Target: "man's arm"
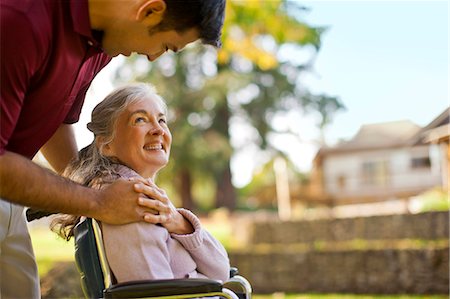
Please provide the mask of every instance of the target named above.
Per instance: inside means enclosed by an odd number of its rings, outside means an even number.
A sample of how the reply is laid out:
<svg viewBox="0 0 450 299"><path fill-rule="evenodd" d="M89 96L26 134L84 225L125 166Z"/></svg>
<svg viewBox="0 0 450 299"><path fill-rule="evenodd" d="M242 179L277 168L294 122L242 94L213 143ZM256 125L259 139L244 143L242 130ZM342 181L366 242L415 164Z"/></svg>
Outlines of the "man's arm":
<svg viewBox="0 0 450 299"><path fill-rule="evenodd" d="M41 149L42 153L53 168L56 172L61 173L63 172L65 168L72 159L77 156L77 147L76 143L73 129L72 125L68 124L62 124L51 138L46 143Z"/></svg>
<svg viewBox="0 0 450 299"><path fill-rule="evenodd" d="M136 181L119 180L102 190L97 190L81 186L55 174L48 170L43 168L20 155L6 151L0 158L0 197L8 201L31 207L49 211L55 211L69 214L89 216L111 224L123 224L143 220L145 215L153 214L155 209L163 215L169 212L164 206L159 206L150 198L155 195L151 189L144 190L140 184L136 188ZM151 223L162 222L158 215L153 215ZM149 198L144 198L139 192L145 193Z"/></svg>

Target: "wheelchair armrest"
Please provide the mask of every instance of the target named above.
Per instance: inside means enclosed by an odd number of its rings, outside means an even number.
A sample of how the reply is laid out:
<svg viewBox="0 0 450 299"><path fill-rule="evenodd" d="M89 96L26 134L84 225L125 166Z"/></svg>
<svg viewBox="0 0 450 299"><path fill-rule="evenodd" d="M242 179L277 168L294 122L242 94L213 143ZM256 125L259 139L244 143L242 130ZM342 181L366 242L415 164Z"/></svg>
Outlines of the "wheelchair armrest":
<svg viewBox="0 0 450 299"><path fill-rule="evenodd" d="M252 289L251 285L248 280L244 277L239 275L235 275L223 284L223 287L228 289L234 292L239 298L243 298L250 299L252 295Z"/></svg>
<svg viewBox="0 0 450 299"><path fill-rule="evenodd" d="M238 268L234 267L230 267L230 278L231 278L239 274Z"/></svg>
<svg viewBox="0 0 450 299"><path fill-rule="evenodd" d="M207 296L207 293L216 293L222 291L222 284L218 281L206 279L169 279L167 280L153 280L131 281L114 285L104 291L104 298L132 298L153 297L168 296L192 294L198 294L202 296Z"/></svg>

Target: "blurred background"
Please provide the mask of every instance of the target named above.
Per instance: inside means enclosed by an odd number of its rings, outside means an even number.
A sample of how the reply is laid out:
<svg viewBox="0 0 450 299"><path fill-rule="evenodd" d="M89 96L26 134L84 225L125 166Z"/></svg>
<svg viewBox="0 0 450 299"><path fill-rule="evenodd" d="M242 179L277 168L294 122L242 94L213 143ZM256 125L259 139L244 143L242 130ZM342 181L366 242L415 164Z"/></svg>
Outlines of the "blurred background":
<svg viewBox="0 0 450 299"><path fill-rule="evenodd" d="M228 0L222 48L218 50L195 44L177 54L167 53L152 64L141 56L117 57L95 79L88 93L80 121L76 126L77 141L80 148L92 142L93 137L86 127L92 108L117 86L132 81L151 82L166 101L169 108L169 124L173 137L171 162L160 174L157 183L167 191L173 202L196 212L206 227L226 245L232 262L253 285L255 293L273 296L313 297L314 293L341 298L350 294L405 294L409 298L423 294L449 294L449 217L448 175L449 165L449 1L300 1L262 0L236 1ZM73 260L73 243L66 244L48 232L46 221L30 224L43 280L43 296L55 297L53 282ZM35 162L46 164L40 156Z"/></svg>

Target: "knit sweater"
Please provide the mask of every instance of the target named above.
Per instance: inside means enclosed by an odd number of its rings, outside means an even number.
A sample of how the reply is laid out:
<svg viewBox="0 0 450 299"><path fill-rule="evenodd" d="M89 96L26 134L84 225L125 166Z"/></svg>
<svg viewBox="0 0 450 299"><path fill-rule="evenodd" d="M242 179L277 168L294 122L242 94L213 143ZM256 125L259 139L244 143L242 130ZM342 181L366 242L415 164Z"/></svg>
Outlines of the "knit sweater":
<svg viewBox="0 0 450 299"><path fill-rule="evenodd" d="M191 212L185 209L177 209L191 223L195 231L191 234L181 235L170 233L163 226L143 222L139 222L123 225L110 225L105 223L101 224L104 245L108 262L112 272L119 283L134 280L157 279L188 278L206 278L218 280L224 282L229 279L229 259L224 247L201 226L200 220ZM135 172L124 165L117 165L116 170L120 177L126 179L140 176ZM96 185L101 189L105 184Z"/></svg>

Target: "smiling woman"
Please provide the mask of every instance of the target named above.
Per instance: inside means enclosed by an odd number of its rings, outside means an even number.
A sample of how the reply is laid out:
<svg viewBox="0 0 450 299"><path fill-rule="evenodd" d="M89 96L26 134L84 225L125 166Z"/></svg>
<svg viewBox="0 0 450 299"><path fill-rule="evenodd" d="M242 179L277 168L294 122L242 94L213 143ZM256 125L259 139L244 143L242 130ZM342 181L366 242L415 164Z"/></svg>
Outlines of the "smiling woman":
<svg viewBox="0 0 450 299"><path fill-rule="evenodd" d="M167 125L166 116L166 106L162 99L154 93L147 96L129 103L125 109L118 118L115 127L115 134L111 141L105 142L106 136L99 136L97 140L104 155L118 160L125 165L139 173L142 177L153 179L157 172L168 163L172 138L171 134Z"/></svg>
<svg viewBox="0 0 450 299"><path fill-rule="evenodd" d="M101 224L103 240L108 261L114 276L118 282L147 279L191 278L207 278L224 281L229 279L229 262L227 254L222 245L203 228L197 216L188 210L175 208L165 192L154 183L155 175L168 163L172 137L166 122L167 109L163 100L149 85L141 83L127 86L115 90L94 108L91 121L87 128L94 133L94 141L79 152L79 157L69 165L64 175L81 184L99 189L104 188L116 180L123 179L136 181L142 191L146 190L145 194L151 194L151 206L154 214L146 216L146 222L118 225ZM81 217L65 215L57 218L52 225L53 230L59 231L59 234L68 240L73 236L73 229L76 224L85 219Z"/></svg>

